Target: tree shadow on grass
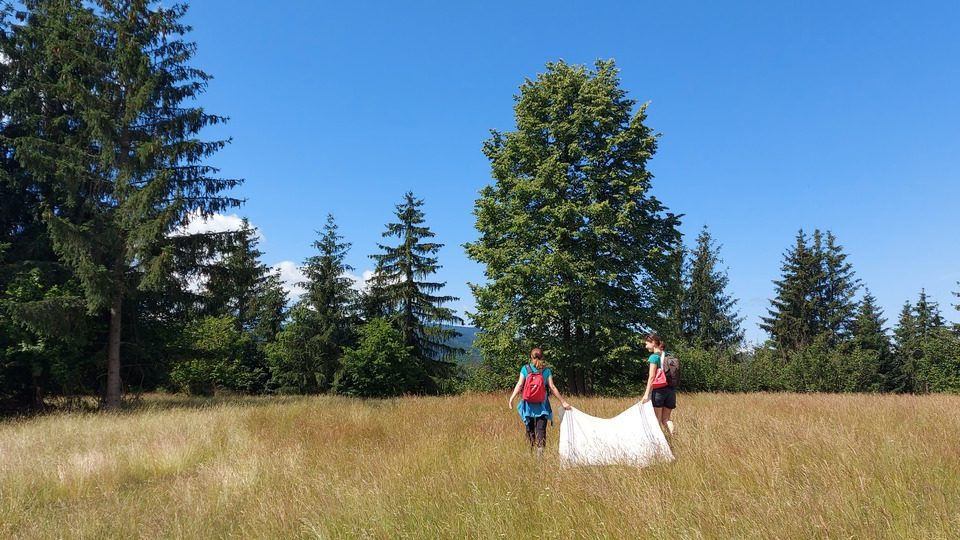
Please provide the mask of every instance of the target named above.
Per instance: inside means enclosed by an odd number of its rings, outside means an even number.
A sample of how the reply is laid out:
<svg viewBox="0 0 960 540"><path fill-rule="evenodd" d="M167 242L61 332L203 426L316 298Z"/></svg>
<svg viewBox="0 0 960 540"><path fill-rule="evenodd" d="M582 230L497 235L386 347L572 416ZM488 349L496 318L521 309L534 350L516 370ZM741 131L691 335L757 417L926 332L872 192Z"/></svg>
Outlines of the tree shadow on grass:
<svg viewBox="0 0 960 540"><path fill-rule="evenodd" d="M295 403L313 398L316 396L298 395L278 395L258 396L234 394L227 394L211 396L192 396L184 394L150 393L125 400L119 413L133 413L147 411L159 411L185 409L204 409L231 406L249 408Z"/></svg>
<svg viewBox="0 0 960 540"><path fill-rule="evenodd" d="M211 396L195 396L157 392L124 395L120 410L109 411L102 408L99 398L95 396L77 396L53 398L45 400L45 406L41 409L12 409L8 411L0 411L0 423L14 423L35 418L65 414L105 414L120 415L135 414L143 412L194 409L205 409L229 406L251 408L294 403L317 397L304 395L272 395L260 396L233 394L226 394Z"/></svg>

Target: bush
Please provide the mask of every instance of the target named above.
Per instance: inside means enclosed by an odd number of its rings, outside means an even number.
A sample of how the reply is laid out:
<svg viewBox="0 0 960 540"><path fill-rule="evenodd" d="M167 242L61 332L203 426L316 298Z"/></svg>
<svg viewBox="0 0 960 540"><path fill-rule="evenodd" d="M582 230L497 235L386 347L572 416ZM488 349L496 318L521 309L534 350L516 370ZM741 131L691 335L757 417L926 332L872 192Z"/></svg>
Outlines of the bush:
<svg viewBox="0 0 960 540"><path fill-rule="evenodd" d="M191 323L184 332L184 338L188 353L186 358L176 363L172 368L170 376L172 383L180 390L193 395L213 395L219 390L227 390L237 392L248 392L259 385L265 376L265 370L261 366L250 365L249 354L253 349L249 336L238 328L235 318L229 315L222 316L208 316Z"/></svg>
<svg viewBox="0 0 960 540"><path fill-rule="evenodd" d="M357 347L345 349L341 368L334 379L334 391L341 394L360 397L388 397L397 396L407 393L419 392L421 383L426 377L425 371L419 360L414 356L412 348L403 345L402 335L387 321L382 319L373 319L360 329L360 339Z"/></svg>

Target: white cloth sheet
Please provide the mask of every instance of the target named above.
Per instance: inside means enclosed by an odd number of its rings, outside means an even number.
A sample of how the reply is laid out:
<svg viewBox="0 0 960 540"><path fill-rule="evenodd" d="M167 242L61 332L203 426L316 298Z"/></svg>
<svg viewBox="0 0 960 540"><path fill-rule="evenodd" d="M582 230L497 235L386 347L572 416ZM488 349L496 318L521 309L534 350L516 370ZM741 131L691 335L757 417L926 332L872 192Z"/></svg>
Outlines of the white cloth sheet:
<svg viewBox="0 0 960 540"><path fill-rule="evenodd" d="M656 418L651 401L641 405L639 402L613 418L607 419L594 417L575 408L563 412L560 427L559 452L563 466L618 464L645 466L653 463L674 460L673 455Z"/></svg>

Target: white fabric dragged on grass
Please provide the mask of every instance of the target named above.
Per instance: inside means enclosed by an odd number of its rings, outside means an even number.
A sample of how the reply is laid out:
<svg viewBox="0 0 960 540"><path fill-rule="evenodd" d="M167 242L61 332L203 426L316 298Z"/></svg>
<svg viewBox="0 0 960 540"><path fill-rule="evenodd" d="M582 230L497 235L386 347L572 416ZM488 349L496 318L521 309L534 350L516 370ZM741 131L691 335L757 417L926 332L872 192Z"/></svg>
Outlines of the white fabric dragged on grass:
<svg viewBox="0 0 960 540"><path fill-rule="evenodd" d="M673 455L656 418L651 401L642 405L637 403L612 419L604 419L591 416L575 408L563 412L560 427L559 452L563 466L582 465L623 464L643 466L662 461L673 461Z"/></svg>

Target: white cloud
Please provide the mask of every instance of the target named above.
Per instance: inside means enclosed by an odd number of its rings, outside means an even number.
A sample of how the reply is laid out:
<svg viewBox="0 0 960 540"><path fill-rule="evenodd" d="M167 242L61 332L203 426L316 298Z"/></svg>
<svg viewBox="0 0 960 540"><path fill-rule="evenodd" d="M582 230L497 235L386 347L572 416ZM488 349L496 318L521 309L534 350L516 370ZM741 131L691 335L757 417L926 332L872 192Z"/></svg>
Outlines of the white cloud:
<svg viewBox="0 0 960 540"><path fill-rule="evenodd" d="M198 234L216 232L222 232L239 230L242 226L243 218L235 214L231 214L227 215L216 213L206 219L201 216L198 211L193 211L190 215L189 221L187 225L176 230L171 234L174 236L183 236L193 234ZM250 224L254 230L256 239L262 241L262 234L258 228Z"/></svg>
<svg viewBox="0 0 960 540"><path fill-rule="evenodd" d="M305 281L305 277L299 265L292 261L282 261L273 265L272 268L279 272L283 288L287 292L290 302L296 302L305 292L305 288L296 284ZM352 283L351 287L357 291L361 291L365 290L368 281L373 274L373 270L364 270L360 276L349 273L344 273L343 277L350 279Z"/></svg>
<svg viewBox="0 0 960 540"><path fill-rule="evenodd" d="M296 302L303 295L305 291L303 287L297 284L305 280L305 278L298 264L291 261L283 261L274 265L273 268L279 272L280 278L284 289L288 295L288 299L292 302Z"/></svg>

